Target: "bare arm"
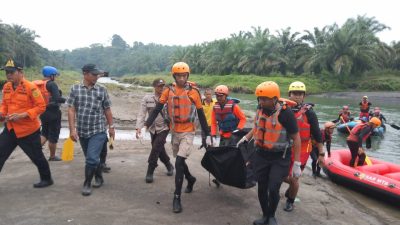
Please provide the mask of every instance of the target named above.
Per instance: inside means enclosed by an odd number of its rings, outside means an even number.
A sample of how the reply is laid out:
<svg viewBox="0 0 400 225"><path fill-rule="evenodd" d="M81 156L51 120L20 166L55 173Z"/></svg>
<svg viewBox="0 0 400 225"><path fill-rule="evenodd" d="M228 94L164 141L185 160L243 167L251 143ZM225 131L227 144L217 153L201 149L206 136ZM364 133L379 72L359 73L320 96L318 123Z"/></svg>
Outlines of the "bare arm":
<svg viewBox="0 0 400 225"><path fill-rule="evenodd" d="M70 137L72 140L76 142L78 140L78 136L76 131L75 122L75 118L76 112L75 108L70 106L68 109L68 120L70 133Z"/></svg>
<svg viewBox="0 0 400 225"><path fill-rule="evenodd" d="M108 108L106 108L104 112L109 126L109 135L113 140L115 137L115 129L113 125L113 117L112 112L110 107Z"/></svg>

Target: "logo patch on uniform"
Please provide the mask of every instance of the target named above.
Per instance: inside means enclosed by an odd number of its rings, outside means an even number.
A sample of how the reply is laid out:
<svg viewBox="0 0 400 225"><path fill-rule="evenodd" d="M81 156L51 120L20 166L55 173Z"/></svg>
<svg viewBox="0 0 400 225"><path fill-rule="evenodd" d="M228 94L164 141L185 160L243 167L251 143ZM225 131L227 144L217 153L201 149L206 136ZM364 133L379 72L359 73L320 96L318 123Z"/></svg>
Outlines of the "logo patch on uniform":
<svg viewBox="0 0 400 225"><path fill-rule="evenodd" d="M32 96L35 98L39 97L40 95L38 90L34 89L32 92Z"/></svg>

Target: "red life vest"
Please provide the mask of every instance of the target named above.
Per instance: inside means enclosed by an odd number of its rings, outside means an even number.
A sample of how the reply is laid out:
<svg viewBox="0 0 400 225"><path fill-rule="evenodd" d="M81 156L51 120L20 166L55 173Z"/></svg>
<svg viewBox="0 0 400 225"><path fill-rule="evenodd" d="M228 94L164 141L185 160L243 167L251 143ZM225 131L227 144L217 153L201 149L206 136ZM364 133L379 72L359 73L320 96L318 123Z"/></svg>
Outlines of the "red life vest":
<svg viewBox="0 0 400 225"><path fill-rule="evenodd" d="M302 106L300 110L296 112L294 112L295 117L297 121L297 123L299 130L299 134L302 142L307 142L311 139L310 130L310 125L308 122L307 116L305 114L306 112L309 108L309 106L305 105L303 106Z"/></svg>
<svg viewBox="0 0 400 225"><path fill-rule="evenodd" d="M360 133L368 124L366 123L361 123L357 125L351 130L350 134L347 139L348 141L357 142L358 142L358 137ZM368 133L362 138L364 142L368 137L369 137L370 133Z"/></svg>
<svg viewBox="0 0 400 225"><path fill-rule="evenodd" d="M264 150L274 152L284 152L290 145L289 138L286 130L279 121L278 118L282 109L282 107L279 103L276 107L276 111L270 116L265 115L262 111L263 110L258 108L255 121L255 133L254 131L255 145L261 148Z"/></svg>
<svg viewBox="0 0 400 225"><path fill-rule="evenodd" d="M340 123L346 123L350 121L350 114L349 110L347 113L345 113L342 111L341 110L340 115L343 119L343 120L344 121L340 120Z"/></svg>
<svg viewBox="0 0 400 225"><path fill-rule="evenodd" d="M168 115L171 121L171 124L173 130L175 126L175 123L191 123L194 125L195 118L196 114L196 108L193 102L190 98L188 94L188 92L196 88L189 84L185 86L185 91L180 95L176 95L175 93L175 89L173 85L169 86L170 92L169 90L168 101Z"/></svg>
<svg viewBox="0 0 400 225"><path fill-rule="evenodd" d="M49 104L50 94L47 89L46 87L47 83L50 80L34 80L36 81L31 82L35 84L40 91L45 101L46 105L48 105Z"/></svg>
<svg viewBox="0 0 400 225"><path fill-rule="evenodd" d="M236 130L239 123L239 121L233 113L233 108L235 104L233 100L227 100L222 109L221 106L217 101L215 104L213 108L218 124L219 129L225 132L230 132Z"/></svg>

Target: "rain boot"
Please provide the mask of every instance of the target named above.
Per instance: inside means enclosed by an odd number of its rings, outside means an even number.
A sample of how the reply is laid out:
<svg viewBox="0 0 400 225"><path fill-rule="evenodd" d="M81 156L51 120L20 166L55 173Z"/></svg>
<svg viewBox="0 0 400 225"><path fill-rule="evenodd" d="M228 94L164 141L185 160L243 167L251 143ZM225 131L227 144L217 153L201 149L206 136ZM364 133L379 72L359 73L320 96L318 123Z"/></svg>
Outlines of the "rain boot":
<svg viewBox="0 0 400 225"><path fill-rule="evenodd" d="M153 181L153 175L155 168L154 166L148 165L148 167L145 179L146 183L152 183Z"/></svg>
<svg viewBox="0 0 400 225"><path fill-rule="evenodd" d="M101 166L99 165L96 170L95 173L95 181L93 185L94 188L98 188L102 186L104 182L104 180L102 174L103 170Z"/></svg>
<svg viewBox="0 0 400 225"><path fill-rule="evenodd" d="M96 168L87 167L86 165L85 170L85 179L82 191L82 195L84 196L88 196L91 195L91 184Z"/></svg>
<svg viewBox="0 0 400 225"><path fill-rule="evenodd" d="M196 182L196 178L193 176L187 178L188 182L187 186L185 190L185 193L191 193L193 190L194 183Z"/></svg>
<svg viewBox="0 0 400 225"><path fill-rule="evenodd" d="M167 172L167 176L172 176L174 173L174 167L173 166L169 161L167 165L166 164Z"/></svg>
<svg viewBox="0 0 400 225"><path fill-rule="evenodd" d="M254 221L253 220L253 225L268 225L268 217L264 216L260 218Z"/></svg>
<svg viewBox="0 0 400 225"><path fill-rule="evenodd" d="M37 183L33 184L33 187L36 188L43 188L49 186L50 186L54 183L52 179L51 178L46 180L42 179L41 180L41 181Z"/></svg>
<svg viewBox="0 0 400 225"><path fill-rule="evenodd" d="M173 204L173 211L174 213L178 213L182 212L182 207L181 202L180 195L174 195Z"/></svg>

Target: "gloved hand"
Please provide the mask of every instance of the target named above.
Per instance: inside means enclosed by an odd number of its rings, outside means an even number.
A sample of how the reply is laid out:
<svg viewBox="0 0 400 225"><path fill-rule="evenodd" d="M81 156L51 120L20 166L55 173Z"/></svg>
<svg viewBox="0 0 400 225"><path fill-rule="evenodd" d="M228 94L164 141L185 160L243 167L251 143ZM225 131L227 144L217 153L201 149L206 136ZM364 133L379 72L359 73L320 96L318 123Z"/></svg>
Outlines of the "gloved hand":
<svg viewBox="0 0 400 225"><path fill-rule="evenodd" d="M300 177L302 172L301 171L301 162L297 161L295 161L293 167L292 172L293 174L291 175L295 178L296 178Z"/></svg>
<svg viewBox="0 0 400 225"><path fill-rule="evenodd" d="M248 141L247 137L246 136L246 135L242 137L237 143L236 147L240 147L238 146L243 143L247 143Z"/></svg>
<svg viewBox="0 0 400 225"><path fill-rule="evenodd" d="M212 136L207 136L206 138L206 142L207 146L215 147L217 146L216 143L216 137L214 136L210 137Z"/></svg>

